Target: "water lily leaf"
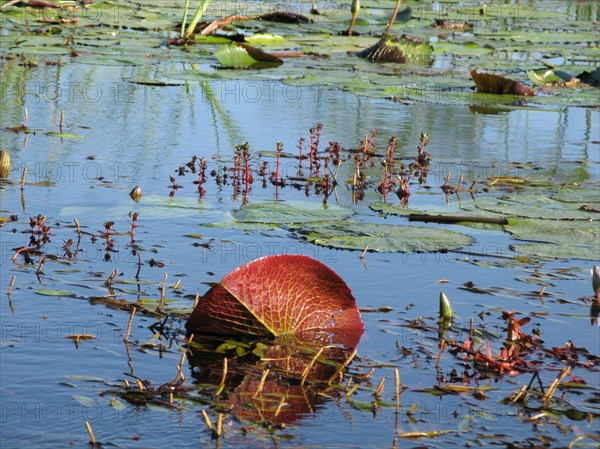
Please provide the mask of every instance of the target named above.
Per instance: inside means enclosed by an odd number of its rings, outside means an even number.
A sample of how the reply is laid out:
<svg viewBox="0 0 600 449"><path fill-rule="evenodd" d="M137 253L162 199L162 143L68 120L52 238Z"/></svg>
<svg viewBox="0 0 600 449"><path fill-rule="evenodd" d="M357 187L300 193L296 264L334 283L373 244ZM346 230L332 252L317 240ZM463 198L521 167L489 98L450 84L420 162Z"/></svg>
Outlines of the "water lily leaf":
<svg viewBox="0 0 600 449"><path fill-rule="evenodd" d="M537 71L531 70L527 72L529 79L537 85L542 86L547 84L551 84L562 83L564 80L559 76L555 74L553 70L543 69L544 70Z"/></svg>
<svg viewBox="0 0 600 449"><path fill-rule="evenodd" d="M142 218L171 218L175 216L181 217L196 216L214 211L208 203L192 197L170 198L168 196L154 195L144 196L136 205L135 208ZM111 216L120 217L127 216L131 209L131 202L124 199L122 204L116 207L109 208L108 212ZM68 207L61 210L61 216L76 216L91 210L86 207L77 208L75 207Z"/></svg>
<svg viewBox="0 0 600 449"><path fill-rule="evenodd" d="M78 403L84 407L93 407L97 406L96 402L93 398L81 395L72 395L73 399L75 399Z"/></svg>
<svg viewBox="0 0 600 449"><path fill-rule="evenodd" d="M249 223L276 224L286 224L331 221L337 221L348 217L351 213L346 209L330 206L326 209L319 203L307 201L278 201L280 202L258 203L252 203L247 205L233 213L234 217L238 222Z"/></svg>
<svg viewBox="0 0 600 449"><path fill-rule="evenodd" d="M477 87L477 93L504 94L523 95L534 96L535 92L530 88L519 82L514 81L499 75L484 73L479 73L474 68L471 72L471 76Z"/></svg>
<svg viewBox="0 0 600 449"><path fill-rule="evenodd" d="M68 133L48 132L44 134L51 137L70 138L78 139L80 138L84 138L84 136L76 134Z"/></svg>
<svg viewBox="0 0 600 449"><path fill-rule="evenodd" d="M437 436L455 432L452 430L439 430L441 431L414 432L410 432L402 433L398 434L398 437L408 439L436 438Z"/></svg>
<svg viewBox="0 0 600 449"><path fill-rule="evenodd" d="M505 230L511 233L516 239L521 240L552 243L563 245L569 244L586 246L584 245L598 246L600 234L600 222L576 221L566 221L544 220L521 219L511 218L508 224L504 226Z"/></svg>
<svg viewBox="0 0 600 449"><path fill-rule="evenodd" d="M598 190L597 186L592 186L588 188L566 189L551 195L551 198L555 200L564 202L573 203L588 204L592 203L597 205L600 204L600 193Z"/></svg>
<svg viewBox="0 0 600 449"><path fill-rule="evenodd" d="M369 207L373 210L388 214L406 216L411 221L447 223L451 223L476 229L499 230L505 219L499 214L479 209L476 208L473 201L464 200L461 204L462 208L457 205L445 206L432 206L426 209L414 209L403 206L380 202L373 203Z"/></svg>
<svg viewBox="0 0 600 449"><path fill-rule="evenodd" d="M360 52L356 53L356 56L367 59L373 62L390 62L401 63L410 62L416 64L429 64L433 48L430 44L412 36L404 35L398 36L388 35L383 37L374 45Z"/></svg>
<svg viewBox="0 0 600 449"><path fill-rule="evenodd" d="M122 411L126 409L126 405L121 401L117 398L113 398L115 397L111 398L109 402L110 406L114 408L119 411Z"/></svg>
<svg viewBox="0 0 600 449"><path fill-rule="evenodd" d="M246 232L265 231L275 230L280 228L275 224L264 223L256 222L250 222L248 223L244 222L230 221L226 221L228 222L210 223L203 226L209 227L225 229L238 230Z"/></svg>
<svg viewBox="0 0 600 449"><path fill-rule="evenodd" d="M313 330L332 332L332 339L349 347L356 346L363 331L363 325L358 308L350 290L343 280L332 270L322 263L306 256L294 255L278 255L261 258L240 267L228 274L200 300L186 324L188 331L196 333L200 332L232 336L237 335L272 336L295 335Z"/></svg>
<svg viewBox="0 0 600 449"><path fill-rule="evenodd" d="M519 257L545 259L574 259L589 260L593 261L597 260L597 256L599 248L597 244L593 247L585 246L549 244L533 243L517 244L511 245L511 247Z"/></svg>
<svg viewBox="0 0 600 449"><path fill-rule="evenodd" d="M481 209L502 214L508 216L554 220L587 220L591 219L596 220L600 220L600 213L591 211L580 210L580 204L562 202L541 194L508 194L496 198L488 197L478 197L475 201L476 206Z"/></svg>
<svg viewBox="0 0 600 449"><path fill-rule="evenodd" d="M597 66L592 72L586 71L583 72L576 77L581 81L594 87L600 87L600 66Z"/></svg>
<svg viewBox="0 0 600 449"><path fill-rule="evenodd" d="M490 54L494 52L494 48L480 46L479 44L472 42L466 42L462 44L445 41L440 41L432 44L434 49L435 53L440 53L444 52L456 55L465 56L481 56Z"/></svg>
<svg viewBox="0 0 600 449"><path fill-rule="evenodd" d="M231 40L226 37L220 36L206 35L196 34L194 37L195 42L203 44L227 44L231 42Z"/></svg>
<svg viewBox="0 0 600 449"><path fill-rule="evenodd" d="M542 242L537 244L518 244L512 246L516 251L530 257L551 258L574 258L588 260L596 260L600 249L600 222L543 220L521 219L511 218L505 228L515 239L536 242Z"/></svg>
<svg viewBox="0 0 600 449"><path fill-rule="evenodd" d="M38 289L34 292L41 295L50 296L75 296L75 293L69 291L57 289L56 290L50 289Z"/></svg>
<svg viewBox="0 0 600 449"><path fill-rule="evenodd" d="M296 24L301 23L309 23L311 20L307 17L300 14L295 13L287 11L274 11L276 12L260 15L259 19L267 21L279 22L284 23L292 23Z"/></svg>
<svg viewBox="0 0 600 449"><path fill-rule="evenodd" d="M81 375L69 375L68 378L74 380L84 381L91 382L98 382L103 383L107 382L107 379L102 378L98 377Z"/></svg>
<svg viewBox="0 0 600 449"><path fill-rule="evenodd" d="M435 227L408 226L352 221L346 221L337 224L313 226L306 236L307 240L312 243L325 246L343 249L364 250L368 243L370 250L378 252L432 252L451 249L455 249L467 246L473 243L474 239L466 235Z"/></svg>
<svg viewBox="0 0 600 449"><path fill-rule="evenodd" d="M233 42L219 48L215 53L215 55L223 68L265 68L280 66L283 62L280 58L269 54L259 49L253 47L247 44L237 42Z"/></svg>
<svg viewBox="0 0 600 449"><path fill-rule="evenodd" d="M245 37L245 41L253 45L262 44L267 44L280 43L286 40L281 36L276 34L266 33L258 33L251 36Z"/></svg>

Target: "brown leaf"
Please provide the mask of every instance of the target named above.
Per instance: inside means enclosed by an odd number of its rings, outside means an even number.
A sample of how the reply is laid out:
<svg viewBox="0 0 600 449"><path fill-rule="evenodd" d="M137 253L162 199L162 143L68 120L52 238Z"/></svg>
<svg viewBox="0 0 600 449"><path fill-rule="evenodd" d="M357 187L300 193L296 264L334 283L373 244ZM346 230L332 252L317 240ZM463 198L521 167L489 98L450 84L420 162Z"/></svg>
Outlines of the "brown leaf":
<svg viewBox="0 0 600 449"><path fill-rule="evenodd" d="M530 88L519 82L511 80L500 75L496 75L487 73L479 73L474 68L470 73L477 87L477 93L505 94L522 95L534 96L535 92Z"/></svg>

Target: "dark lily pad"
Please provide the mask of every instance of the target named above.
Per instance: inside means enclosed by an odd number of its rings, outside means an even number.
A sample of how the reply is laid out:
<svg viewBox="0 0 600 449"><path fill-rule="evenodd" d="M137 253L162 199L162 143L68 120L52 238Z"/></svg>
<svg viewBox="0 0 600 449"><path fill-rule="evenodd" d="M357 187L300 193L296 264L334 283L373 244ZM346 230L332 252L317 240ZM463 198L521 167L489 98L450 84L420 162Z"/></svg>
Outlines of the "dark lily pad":
<svg viewBox="0 0 600 449"><path fill-rule="evenodd" d="M476 84L478 93L503 94L523 95L534 96L535 92L530 88L519 82L514 81L499 75L484 73L478 73L475 69L471 71L471 76Z"/></svg>
<svg viewBox="0 0 600 449"><path fill-rule="evenodd" d="M388 35L382 37L376 44L362 51L355 54L356 56L367 59L373 62L389 62L402 63L409 62L417 64L429 64L433 47L428 43L424 42L420 39L406 35L396 36Z"/></svg>
<svg viewBox="0 0 600 449"><path fill-rule="evenodd" d="M260 15L259 19L267 21L286 23L293 23L297 24L302 23L308 23L312 21L309 18L300 14L295 13L287 11L274 11L276 12Z"/></svg>

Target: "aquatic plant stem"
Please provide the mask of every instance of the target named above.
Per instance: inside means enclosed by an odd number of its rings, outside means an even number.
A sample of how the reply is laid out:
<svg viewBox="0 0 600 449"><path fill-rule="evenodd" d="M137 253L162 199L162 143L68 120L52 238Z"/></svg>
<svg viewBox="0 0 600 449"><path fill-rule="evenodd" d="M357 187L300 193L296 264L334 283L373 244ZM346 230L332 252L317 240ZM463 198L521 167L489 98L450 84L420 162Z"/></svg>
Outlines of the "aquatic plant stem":
<svg viewBox="0 0 600 449"><path fill-rule="evenodd" d="M92 429L90 424L86 419L85 423L88 433L90 437L90 441L92 445L96 445L96 440Z"/></svg>
<svg viewBox="0 0 600 449"><path fill-rule="evenodd" d="M564 366L561 370L557 376L546 392L543 399L544 405L547 407L549 407L550 402L557 388L562 381L569 373L571 369L571 366Z"/></svg>
<svg viewBox="0 0 600 449"><path fill-rule="evenodd" d="M396 19L397 14L399 10L402 0L397 0L391 19L386 29L386 34L389 34L394 23Z"/></svg>
<svg viewBox="0 0 600 449"><path fill-rule="evenodd" d="M187 17L189 6L189 0L186 0L181 26L180 36L183 40L185 36L186 26Z"/></svg>
<svg viewBox="0 0 600 449"><path fill-rule="evenodd" d="M16 280L16 275L13 275L6 294L10 296L11 291L14 284Z"/></svg>
<svg viewBox="0 0 600 449"><path fill-rule="evenodd" d="M222 377L220 383L215 391L214 396L216 397L221 393L224 388L228 370L228 359L224 357L223 362L223 372Z"/></svg>
<svg viewBox="0 0 600 449"><path fill-rule="evenodd" d="M21 180L21 192L22 190L23 192L26 181L27 173L27 166L25 165L23 169Z"/></svg>
<svg viewBox="0 0 600 449"><path fill-rule="evenodd" d="M208 6L213 0L202 0L196 11L196 12L189 24L186 31L184 36L181 37L184 39L189 39L194 32L195 28L201 19Z"/></svg>
<svg viewBox="0 0 600 449"><path fill-rule="evenodd" d="M352 19L349 27L347 33L348 36L352 36L353 28L357 17L360 11L360 0L353 0L351 6Z"/></svg>
<svg viewBox="0 0 600 449"><path fill-rule="evenodd" d="M349 356L344 362L343 364L339 366L335 373L331 376L327 383L330 385L335 379L339 377L341 373L351 362L353 360L357 353L357 349L354 349L352 353Z"/></svg>
<svg viewBox="0 0 600 449"><path fill-rule="evenodd" d="M314 364L322 353L325 348L326 347L321 347L314 356L304 370L302 374L301 381L301 385L305 385L304 384L308 375Z"/></svg>
<svg viewBox="0 0 600 449"><path fill-rule="evenodd" d="M264 384L270 372L270 368L269 370L268 368L263 371L261 379L258 387L256 391L252 397L253 399L257 397L262 391L264 387Z"/></svg>
<svg viewBox="0 0 600 449"><path fill-rule="evenodd" d="M133 319L137 310L134 306L133 308L130 315L127 327L125 337L124 335L123 341L127 343L131 330Z"/></svg>

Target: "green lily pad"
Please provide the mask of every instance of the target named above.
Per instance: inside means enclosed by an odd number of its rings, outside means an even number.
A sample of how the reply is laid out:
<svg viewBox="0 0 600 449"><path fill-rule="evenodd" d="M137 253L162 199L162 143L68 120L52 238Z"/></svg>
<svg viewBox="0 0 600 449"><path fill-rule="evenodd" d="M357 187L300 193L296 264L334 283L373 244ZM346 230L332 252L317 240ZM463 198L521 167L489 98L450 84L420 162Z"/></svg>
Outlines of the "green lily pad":
<svg viewBox="0 0 600 449"><path fill-rule="evenodd" d="M469 236L437 227L408 226L352 221L347 221L336 224L326 224L314 227L307 233L306 238L309 242L314 244L342 249L363 250L368 245L368 249L377 252L431 252L461 248L474 243L474 239Z"/></svg>
<svg viewBox="0 0 600 449"><path fill-rule="evenodd" d="M481 230L501 230L501 225L494 223L482 223L475 220L469 222L468 217L483 218L502 218L501 214L491 212L477 209L472 201L466 200L461 202L461 208L457 203L451 206L432 206L425 209L414 209L403 206L380 202L373 203L369 206L372 210L387 214L405 216L411 221L428 221L424 219L413 219L411 216L419 215L425 217L449 217L464 216L466 221L458 221L452 222L453 224ZM433 223L437 220L431 220Z"/></svg>
<svg viewBox="0 0 600 449"><path fill-rule="evenodd" d="M600 191L598 190L598 186L592 186L588 188L566 189L551 195L551 198L558 201L570 203L600 204Z"/></svg>
<svg viewBox="0 0 600 449"><path fill-rule="evenodd" d="M280 202L258 203L253 203L246 205L233 213L235 219L239 222L247 223L280 224L306 223L315 222L338 221L346 218L351 214L348 210L343 208L330 206L326 209L319 203L304 201L278 201Z"/></svg>
<svg viewBox="0 0 600 449"><path fill-rule="evenodd" d="M76 134L68 133L50 132L46 132L45 135L52 137L68 138L77 139L84 138L84 136Z"/></svg>
<svg viewBox="0 0 600 449"><path fill-rule="evenodd" d="M72 395L73 399L75 399L81 406L86 407L94 407L97 405L95 400L92 398L87 396L79 395Z"/></svg>
<svg viewBox="0 0 600 449"><path fill-rule="evenodd" d="M525 244L517 244L510 246L519 257L546 259L577 259L597 261L599 248L597 244L593 247L567 244L565 245L536 243L529 243Z"/></svg>
<svg viewBox="0 0 600 449"><path fill-rule="evenodd" d="M552 220L587 220L591 219L596 220L600 219L600 213L587 211L579 209L580 205L576 203L567 203L558 201L548 196L539 194L510 194L497 197L486 197L476 198L475 203L477 207L483 210L494 212L510 216L525 218L532 218Z"/></svg>
<svg viewBox="0 0 600 449"><path fill-rule="evenodd" d="M280 66L283 62L281 59L249 45L241 43L233 42L219 48L215 53L215 55L223 68L266 68Z"/></svg>
<svg viewBox="0 0 600 449"><path fill-rule="evenodd" d="M167 196L151 195L143 197L141 201L135 205L135 210L139 213L141 218L171 218L175 216L184 217L195 216L213 211L209 204L193 197L170 198ZM132 210L131 202L127 196L124 204L110 209L108 213L112 216L119 217L127 217L128 213ZM61 216L68 215L63 208L61 212ZM72 208L67 208L70 213L73 214Z"/></svg>
<svg viewBox="0 0 600 449"><path fill-rule="evenodd" d="M226 221L228 222L210 223L205 225L206 227L217 228L225 229L238 230L246 232L269 231L279 229L279 227L275 224L255 222L248 222Z"/></svg>
<svg viewBox="0 0 600 449"><path fill-rule="evenodd" d="M472 42L466 42L461 44L447 41L441 41L432 44L435 53L441 53L443 52L463 56L481 56L490 54L494 52L494 48L480 46L479 44Z"/></svg>
<svg viewBox="0 0 600 449"><path fill-rule="evenodd" d="M35 293L46 296L75 296L75 293L69 291L57 289L56 290L50 289L36 289Z"/></svg>
<svg viewBox="0 0 600 449"><path fill-rule="evenodd" d="M600 222L555 220L543 220L521 219L511 218L508 224L504 226L505 230L514 235L514 239L568 245L587 246L598 249L600 245Z"/></svg>
<svg viewBox="0 0 600 449"><path fill-rule="evenodd" d="M356 54L356 56L367 59L373 62L389 62L402 63L409 62L415 64L429 64L433 48L430 44L419 39L406 35L398 36L388 35L383 37L374 45Z"/></svg>
<svg viewBox="0 0 600 449"><path fill-rule="evenodd" d="M540 243L513 245L516 251L521 252L530 257L553 258L573 258L589 260L597 260L597 256L600 252L600 222L578 221L516 219L512 218L504 229L511 233L515 239Z"/></svg>
<svg viewBox="0 0 600 449"><path fill-rule="evenodd" d="M564 81L562 78L555 74L553 70L543 69L545 70L537 71L531 70L527 72L529 79L536 84L542 86L546 84L558 83L562 83Z"/></svg>
<svg viewBox="0 0 600 449"><path fill-rule="evenodd" d="M266 33L259 33L251 36L245 37L245 41L253 45L262 44L267 44L280 43L286 40L281 36L276 34Z"/></svg>

